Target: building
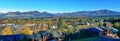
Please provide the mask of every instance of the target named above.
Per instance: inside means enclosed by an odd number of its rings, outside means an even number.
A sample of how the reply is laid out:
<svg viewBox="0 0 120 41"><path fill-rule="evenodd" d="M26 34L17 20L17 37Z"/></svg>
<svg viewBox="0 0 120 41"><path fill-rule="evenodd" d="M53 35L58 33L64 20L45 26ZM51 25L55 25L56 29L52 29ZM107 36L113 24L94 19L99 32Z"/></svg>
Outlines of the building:
<svg viewBox="0 0 120 41"><path fill-rule="evenodd" d="M96 35L102 36L106 36L116 38L118 38L116 33L119 31L113 27L112 27L111 23L107 23L103 26L95 27L93 26L86 29L86 31L94 33Z"/></svg>

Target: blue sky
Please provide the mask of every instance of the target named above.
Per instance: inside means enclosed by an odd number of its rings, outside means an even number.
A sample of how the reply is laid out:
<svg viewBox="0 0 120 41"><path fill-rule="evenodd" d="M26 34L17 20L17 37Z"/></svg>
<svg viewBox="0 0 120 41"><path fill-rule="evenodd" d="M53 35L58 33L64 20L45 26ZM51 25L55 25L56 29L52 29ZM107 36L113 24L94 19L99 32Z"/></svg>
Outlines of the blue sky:
<svg viewBox="0 0 120 41"><path fill-rule="evenodd" d="M15 11L19 11L23 12L28 11L32 11L37 10L42 12L45 11L53 13L62 12L70 12L79 11L88 10L86 11L91 10L93 10L106 9L118 11L120 11L120 0L0 0L0 12L4 12Z"/></svg>

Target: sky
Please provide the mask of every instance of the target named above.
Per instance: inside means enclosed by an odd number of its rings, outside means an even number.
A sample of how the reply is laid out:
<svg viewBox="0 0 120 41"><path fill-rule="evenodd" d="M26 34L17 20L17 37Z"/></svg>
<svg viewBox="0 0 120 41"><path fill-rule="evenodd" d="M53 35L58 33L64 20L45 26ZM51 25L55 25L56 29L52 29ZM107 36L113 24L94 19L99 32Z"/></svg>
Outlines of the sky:
<svg viewBox="0 0 120 41"><path fill-rule="evenodd" d="M54 13L67 12L82 11L89 11L94 10L107 9L116 11L120 11L120 0L0 0L0 12L7 12L14 11L12 12L18 11L22 12L31 11L35 11L36 10L42 12L46 11L49 12Z"/></svg>

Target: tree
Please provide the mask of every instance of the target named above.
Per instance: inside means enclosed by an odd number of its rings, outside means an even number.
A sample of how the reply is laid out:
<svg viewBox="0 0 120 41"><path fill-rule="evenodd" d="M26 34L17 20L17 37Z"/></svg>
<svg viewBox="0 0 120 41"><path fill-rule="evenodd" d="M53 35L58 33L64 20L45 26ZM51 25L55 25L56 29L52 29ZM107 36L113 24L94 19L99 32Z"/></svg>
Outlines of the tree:
<svg viewBox="0 0 120 41"><path fill-rule="evenodd" d="M46 25L45 23L44 26L43 24L41 28L42 30L43 31L47 30Z"/></svg>
<svg viewBox="0 0 120 41"><path fill-rule="evenodd" d="M76 32L78 30L77 25L78 24L73 24L74 29L73 27L74 32Z"/></svg>
<svg viewBox="0 0 120 41"><path fill-rule="evenodd" d="M120 25L117 21L116 24L115 22L113 26L117 29L118 29L118 32L117 33L120 38Z"/></svg>
<svg viewBox="0 0 120 41"><path fill-rule="evenodd" d="M50 25L52 24L48 23L48 28L47 26L48 30L51 30Z"/></svg>
<svg viewBox="0 0 120 41"><path fill-rule="evenodd" d="M103 19L100 19L100 21L99 26L103 26Z"/></svg>
<svg viewBox="0 0 120 41"><path fill-rule="evenodd" d="M106 25L106 27L110 28L111 26L112 28L112 24L109 22L107 22Z"/></svg>
<svg viewBox="0 0 120 41"><path fill-rule="evenodd" d="M63 29L63 21L62 17L59 17L58 22L58 29Z"/></svg>
<svg viewBox="0 0 120 41"><path fill-rule="evenodd" d="M5 27L4 32L3 30L3 35L9 35L13 34L11 27Z"/></svg>
<svg viewBox="0 0 120 41"><path fill-rule="evenodd" d="M120 25L117 21L115 24L114 22L114 27L120 27Z"/></svg>
<svg viewBox="0 0 120 41"><path fill-rule="evenodd" d="M30 29L30 27L29 29L26 25L23 31L23 34L32 35L32 33Z"/></svg>

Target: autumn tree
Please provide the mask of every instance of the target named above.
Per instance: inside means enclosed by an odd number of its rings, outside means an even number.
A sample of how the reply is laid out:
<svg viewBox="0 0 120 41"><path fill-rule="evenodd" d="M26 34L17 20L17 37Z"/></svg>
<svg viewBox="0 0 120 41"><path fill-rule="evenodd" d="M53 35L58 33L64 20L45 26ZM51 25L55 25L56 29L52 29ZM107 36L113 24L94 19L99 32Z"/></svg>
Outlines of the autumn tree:
<svg viewBox="0 0 120 41"><path fill-rule="evenodd" d="M5 27L4 32L3 30L3 35L9 35L13 34L11 27Z"/></svg>
<svg viewBox="0 0 120 41"><path fill-rule="evenodd" d="M45 23L43 26L42 24L41 30L43 31L47 30Z"/></svg>
<svg viewBox="0 0 120 41"><path fill-rule="evenodd" d="M28 29L28 26L25 26L24 31L23 29L23 34L32 35L32 33L29 27Z"/></svg>

